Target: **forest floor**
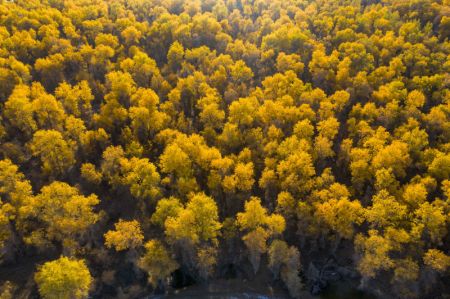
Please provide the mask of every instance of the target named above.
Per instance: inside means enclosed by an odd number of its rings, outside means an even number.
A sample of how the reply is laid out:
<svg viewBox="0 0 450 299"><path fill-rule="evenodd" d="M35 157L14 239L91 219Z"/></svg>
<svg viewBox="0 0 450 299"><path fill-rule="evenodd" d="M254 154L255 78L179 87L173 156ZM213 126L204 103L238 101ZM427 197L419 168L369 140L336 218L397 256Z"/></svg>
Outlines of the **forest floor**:
<svg viewBox="0 0 450 299"><path fill-rule="evenodd" d="M211 282L207 285L194 285L178 290L173 294L166 296L152 296L148 298L159 299L165 298L170 299L176 299L180 298L187 299L276 299L290 298L286 290L278 286L262 285L257 282L244 280L234 279L224 280L220 279ZM331 284L324 291L324 292L316 296L311 295L307 290L303 291L300 298L305 299L376 299L372 295L359 291L353 283L349 281L342 281Z"/></svg>

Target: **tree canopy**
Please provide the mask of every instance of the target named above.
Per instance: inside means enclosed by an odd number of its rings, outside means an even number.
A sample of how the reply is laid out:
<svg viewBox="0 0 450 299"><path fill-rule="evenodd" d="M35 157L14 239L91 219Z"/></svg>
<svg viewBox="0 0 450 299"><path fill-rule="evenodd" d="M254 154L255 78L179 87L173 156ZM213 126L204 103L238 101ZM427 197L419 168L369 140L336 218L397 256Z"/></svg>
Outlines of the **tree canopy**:
<svg viewBox="0 0 450 299"><path fill-rule="evenodd" d="M151 294L172 293L191 284L227 279L263 283L262 293L304 298L307 291L320 292L335 276L329 275L331 267L353 287L384 298L443 298L449 293L450 155L450 4L448 0L389 0L381 1L307 0L2 0L0 10L0 296L58 298L145 298Z"/></svg>

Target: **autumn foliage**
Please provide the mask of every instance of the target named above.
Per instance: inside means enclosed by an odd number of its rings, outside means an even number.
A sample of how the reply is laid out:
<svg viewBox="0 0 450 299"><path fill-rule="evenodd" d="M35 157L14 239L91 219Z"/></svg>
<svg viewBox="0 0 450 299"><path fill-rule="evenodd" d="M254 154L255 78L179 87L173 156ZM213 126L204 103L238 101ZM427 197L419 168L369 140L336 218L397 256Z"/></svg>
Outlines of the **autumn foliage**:
<svg viewBox="0 0 450 299"><path fill-rule="evenodd" d="M359 287L384 298L439 298L448 294L450 201L450 2L446 0L327 1L277 0L0 0L0 273L0 292L22 299L24 289L43 298L143 298L154 292L171 292L173 288L196 282L206 283L231 276L251 281L265 274L267 282L298 299L319 281L310 270L331 260L342 279L357 278ZM16 269L28 269L22 278L10 274Z"/></svg>

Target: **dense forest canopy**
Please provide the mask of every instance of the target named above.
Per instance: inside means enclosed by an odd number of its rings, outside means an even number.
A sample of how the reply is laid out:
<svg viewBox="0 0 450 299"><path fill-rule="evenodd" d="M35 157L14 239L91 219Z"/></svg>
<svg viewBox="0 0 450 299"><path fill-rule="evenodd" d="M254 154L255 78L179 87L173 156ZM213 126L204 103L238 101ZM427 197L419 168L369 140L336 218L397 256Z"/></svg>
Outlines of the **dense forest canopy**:
<svg viewBox="0 0 450 299"><path fill-rule="evenodd" d="M358 280L359 287L381 298L443 298L449 295L450 153L450 0L10 0L0 0L0 298L140 298L191 283L207 283L221 278L262 279L297 299L320 291L329 280L321 269L331 269L343 279Z"/></svg>

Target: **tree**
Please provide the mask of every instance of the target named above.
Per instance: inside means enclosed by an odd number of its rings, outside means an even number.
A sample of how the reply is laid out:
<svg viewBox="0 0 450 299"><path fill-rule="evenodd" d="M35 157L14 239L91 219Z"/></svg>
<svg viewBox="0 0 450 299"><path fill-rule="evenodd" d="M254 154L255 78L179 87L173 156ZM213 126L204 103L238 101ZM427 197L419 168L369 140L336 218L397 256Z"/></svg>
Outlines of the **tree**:
<svg viewBox="0 0 450 299"><path fill-rule="evenodd" d="M236 220L237 224L240 230L247 233L242 238L249 252L249 257L255 273L258 271L260 263L261 255L267 251L267 238L282 234L285 228L285 221L283 217L277 214L267 215L267 210L263 207L262 207L260 199L256 197L251 197L250 200L245 203L244 212L237 213Z"/></svg>
<svg viewBox="0 0 450 299"><path fill-rule="evenodd" d="M110 230L104 235L105 239L105 243L106 247L110 248L114 247L116 251L128 250L129 249L134 249L141 246L143 242L144 237L141 229L139 223L135 220L129 221L125 221L121 219L115 224L115 230Z"/></svg>
<svg viewBox="0 0 450 299"><path fill-rule="evenodd" d="M71 114L77 117L82 117L86 120L87 118L91 117L92 111L92 102L94 99L91 90L87 81L82 81L74 86L72 86L65 82L61 83L55 90L55 96L58 101L62 103L63 106L66 113Z"/></svg>
<svg viewBox="0 0 450 299"><path fill-rule="evenodd" d="M329 139L332 140L334 139L338 132L339 127L339 123L336 118L332 117L331 117L321 121L317 124L317 130L319 134L320 135Z"/></svg>
<svg viewBox="0 0 450 299"><path fill-rule="evenodd" d="M139 199L144 200L152 200L156 199L160 192L159 188L160 176L157 171L156 166L147 159L146 158L142 159L134 158L134 157L129 160L122 160L121 162L122 171L125 173L124 178L125 183L130 186L130 191L132 195Z"/></svg>
<svg viewBox="0 0 450 299"><path fill-rule="evenodd" d="M124 158L124 152L121 146L110 146L104 150L102 154L103 159L101 163L101 168L103 176L106 178L113 187L118 187L121 182L121 163Z"/></svg>
<svg viewBox="0 0 450 299"><path fill-rule="evenodd" d="M285 241L278 240L274 240L271 244L269 248L268 254L269 258L269 267L273 274L276 279L278 277L281 270L281 267L287 262L288 258L289 248Z"/></svg>
<svg viewBox="0 0 450 299"><path fill-rule="evenodd" d="M403 199L410 207L414 207L415 208L427 200L428 191L427 190L425 186L421 183L416 183L418 184L410 184L406 185L404 190L403 193Z"/></svg>
<svg viewBox="0 0 450 299"><path fill-rule="evenodd" d="M245 164L243 163L239 163L235 166L234 173L234 177L236 189L243 191L249 191L251 190L255 180L254 179L253 163L250 162Z"/></svg>
<svg viewBox="0 0 450 299"><path fill-rule="evenodd" d="M32 189L30 181L26 180L24 174L20 172L18 166L13 163L8 159L0 160L0 196L4 201L4 205L9 204L13 206L16 213L23 203L29 200L32 195Z"/></svg>
<svg viewBox="0 0 450 299"><path fill-rule="evenodd" d="M339 238L351 239L354 234L354 226L362 223L364 219L363 216L363 209L359 201L349 201L346 197L339 199L331 199L326 202L316 204L316 215L322 220L334 231L338 234Z"/></svg>
<svg viewBox="0 0 450 299"><path fill-rule="evenodd" d="M149 240L145 245L146 252L139 261L139 266L148 273L150 282L153 286L157 286L157 283L160 281L167 285L167 279L172 272L176 270L179 266L176 261L172 258L167 250L161 242L157 240Z"/></svg>
<svg viewBox="0 0 450 299"><path fill-rule="evenodd" d="M399 259L395 260L394 267L394 275L391 281L394 285L396 292L402 296L407 297L414 296L414 293L416 293L415 286L414 282L416 282L419 276L419 267L418 263L411 258L407 257L409 258Z"/></svg>
<svg viewBox="0 0 450 299"><path fill-rule="evenodd" d="M126 44L130 45L138 43L140 38L141 38L142 34L137 28L133 26L129 26L121 32L121 36L125 41Z"/></svg>
<svg viewBox="0 0 450 299"><path fill-rule="evenodd" d="M423 258L425 264L435 270L439 272L444 273L450 266L450 257L441 251L436 249L429 249L425 254Z"/></svg>
<svg viewBox="0 0 450 299"><path fill-rule="evenodd" d="M87 298L93 280L84 260L73 259L63 256L58 259L50 262L47 262L40 266L35 276L35 280L38 286L39 292L42 297L46 299L58 299Z"/></svg>
<svg viewBox="0 0 450 299"><path fill-rule="evenodd" d="M76 248L76 241L90 226L99 220L99 214L95 213L93 209L100 202L96 195L85 196L81 195L77 188L71 186L66 183L55 181L49 185L43 187L38 195L30 198L19 208L19 225L24 228L25 235L24 239L26 243L33 244L40 247L46 247L54 241L60 242L69 250ZM37 220L40 225L35 225Z"/></svg>
<svg viewBox="0 0 450 299"><path fill-rule="evenodd" d="M193 175L193 162L189 154L178 145L178 143L171 143L166 147L164 151L160 156L160 166L163 173L169 174L169 182L176 186L174 187L182 197L192 192L198 191L198 186L194 176Z"/></svg>
<svg viewBox="0 0 450 299"><path fill-rule="evenodd" d="M399 225L406 220L407 214L407 207L399 202L385 190L382 190L372 198L372 206L368 207L365 212L365 216L367 221L374 227L384 228L390 226L395 226Z"/></svg>
<svg viewBox="0 0 450 299"><path fill-rule="evenodd" d="M109 92L106 96L107 101L116 99L122 106L128 107L130 98L132 94L136 91L136 84L132 77L130 73L126 72L117 71L111 72L106 75L106 81Z"/></svg>
<svg viewBox="0 0 450 299"><path fill-rule="evenodd" d="M378 234L376 230L369 230L369 236L365 237L361 235L357 235L355 239L355 245L356 249L362 256L358 264L358 269L361 274L366 281L369 278L374 278L379 271L383 270L387 270L393 267L394 264L392 259L390 258L389 253L392 249L392 246L389 241Z"/></svg>
<svg viewBox="0 0 450 299"><path fill-rule="evenodd" d="M28 135L32 135L37 128L36 120L35 122L34 117L34 109L30 100L30 90L28 86L22 85L16 85L12 93L9 97L5 104L4 109L4 113L5 119L9 120L12 126L18 129L24 133Z"/></svg>
<svg viewBox="0 0 450 299"><path fill-rule="evenodd" d="M158 110L159 98L157 94L153 90L149 89L139 88L131 98L131 104L133 105L129 110L129 114L131 121L131 127L136 137L144 143L152 136L166 125L168 120L168 116Z"/></svg>
<svg viewBox="0 0 450 299"><path fill-rule="evenodd" d="M44 129L50 129L57 130L61 128L64 122L64 118L66 117L62 104L56 100L56 99L52 94L48 94L42 85L38 83L33 83L30 90L30 97L33 99L32 104L35 119L37 124L39 128Z"/></svg>
<svg viewBox="0 0 450 299"><path fill-rule="evenodd" d="M45 83L46 87L51 90L55 89L58 83L62 82L64 79L64 57L61 53L56 53L45 58L41 58L36 60L35 66L34 66L40 75L41 81Z"/></svg>
<svg viewBox="0 0 450 299"><path fill-rule="evenodd" d="M3 299L10 299L14 298L13 295L17 287L9 281L6 281L6 282L2 284L0 292L0 298Z"/></svg>
<svg viewBox="0 0 450 299"><path fill-rule="evenodd" d="M32 155L40 158L42 165L42 171L47 175L54 175L59 176L64 175L75 162L74 154L68 143L64 139L60 132L53 130L38 130L33 136L33 138L29 145Z"/></svg>
<svg viewBox="0 0 450 299"><path fill-rule="evenodd" d="M197 253L197 266L201 279L206 280L213 274L214 268L217 263L217 256L218 252L216 247L209 247L209 246L204 248L200 248Z"/></svg>
<svg viewBox="0 0 450 299"><path fill-rule="evenodd" d="M221 225L218 219L218 211L217 206L213 199L202 193L198 193L193 195L192 196L184 209L180 211L176 217L168 217L165 222L166 234L169 240L173 242L187 240L193 244L210 241L215 243L220 232Z"/></svg>
<svg viewBox="0 0 450 299"><path fill-rule="evenodd" d="M357 191L361 191L367 181L371 178L371 174L369 165L371 157L371 155L368 149L360 148L352 148L350 152L350 167L352 184Z"/></svg>
<svg viewBox="0 0 450 299"><path fill-rule="evenodd" d="M386 168L392 168L393 173L398 177L401 178L406 175L405 171L411 162L408 150L408 146L404 143L399 141L393 141L390 145L386 146L375 155L372 161L372 165L375 169Z"/></svg>
<svg viewBox="0 0 450 299"><path fill-rule="evenodd" d="M249 258L255 274L258 270L260 265L261 255L267 251L267 245L266 243L269 236L268 232L261 227L257 227L256 229L251 231L242 238L249 252Z"/></svg>
<svg viewBox="0 0 450 299"><path fill-rule="evenodd" d="M3 248L4 244L5 241L9 238L11 233L10 231L9 222L10 224L10 219L13 218L14 214L14 210L12 206L6 203L3 203L0 199L0 248Z"/></svg>
<svg viewBox="0 0 450 299"><path fill-rule="evenodd" d="M281 277L287 288L290 294L294 298L300 298L300 292L302 285L298 272L300 269L300 255L298 249L293 246L288 246L284 241L278 240L274 240L271 244L268 252L269 256L269 266L276 279L281 273Z"/></svg>
<svg viewBox="0 0 450 299"><path fill-rule="evenodd" d="M15 57L11 56L8 58L0 58L0 81L2 85L2 90L0 93L0 99L3 101L8 97L16 86L20 86L20 84L28 84L31 79L30 70L30 66L18 60ZM4 26L2 31L4 34ZM3 38L3 34L1 34Z"/></svg>
<svg viewBox="0 0 450 299"><path fill-rule="evenodd" d="M391 194L395 194L399 189L399 183L396 179L393 173L391 168L385 169L387 168L383 168L378 170L375 172L375 187L377 191L380 191L384 189L389 193Z"/></svg>
<svg viewBox="0 0 450 299"><path fill-rule="evenodd" d="M168 198L164 198L160 199L157 203L156 209L152 216L151 217L151 222L156 225L163 227L165 222L167 218L172 217L176 217L183 208L183 207L179 199L175 197L172 197Z"/></svg>
<svg viewBox="0 0 450 299"><path fill-rule="evenodd" d="M301 290L303 286L302 282L298 274L301 268L300 253L296 247L290 245L289 249L286 262L281 274L282 279L288 289L290 295L294 298L301 298Z"/></svg>
<svg viewBox="0 0 450 299"><path fill-rule="evenodd" d="M296 210L297 202L293 196L288 192L284 191L283 191L278 194L277 198L277 202L276 211L282 214L286 220L287 219L293 217L293 215L295 215Z"/></svg>
<svg viewBox="0 0 450 299"><path fill-rule="evenodd" d="M242 98L238 100L233 102L229 107L229 119L230 123L233 123L240 127L247 127L252 125L255 119L256 112L259 106L258 100L253 97L248 98Z"/></svg>
<svg viewBox="0 0 450 299"><path fill-rule="evenodd" d="M267 218L267 211L261 204L260 199L256 197L252 197L250 200L245 203L245 212L237 213L237 222L241 230L254 230L258 227L264 224Z"/></svg>
<svg viewBox="0 0 450 299"><path fill-rule="evenodd" d="M231 79L237 84L246 83L247 83L252 79L253 75L253 73L251 69L246 65L244 61L240 60L238 60L234 65L230 66Z"/></svg>
<svg viewBox="0 0 450 299"><path fill-rule="evenodd" d="M439 153L434 159L428 167L428 172L434 177L441 180L446 180L450 179L450 156L449 154L445 154Z"/></svg>
<svg viewBox="0 0 450 299"><path fill-rule="evenodd" d="M277 61L277 70L282 73L286 72L286 71L290 70L294 71L297 75L301 75L303 72L304 68L304 64L301 60L299 55L298 54L294 54L286 55L286 54L282 52L278 54Z"/></svg>
<svg viewBox="0 0 450 299"><path fill-rule="evenodd" d="M124 60L120 63L121 68L126 72L130 73L138 86L145 87L152 86L152 88L158 88L163 87L156 85L157 81L162 81L164 80L161 76L155 60L151 59L146 53L136 50L132 59L128 58Z"/></svg>
<svg viewBox="0 0 450 299"><path fill-rule="evenodd" d="M279 177L282 188L287 190L293 194L304 194L312 188L312 184L311 177L315 175L315 170L312 164L312 159L309 153L302 151L298 151L300 152L293 153L288 156L286 160L281 161L277 166L277 173Z"/></svg>
<svg viewBox="0 0 450 299"><path fill-rule="evenodd" d="M167 56L168 64L172 69L174 71L180 70L185 51L183 47L178 41L175 41L170 47L167 53Z"/></svg>
<svg viewBox="0 0 450 299"><path fill-rule="evenodd" d="M431 243L434 243L440 245L442 242L442 238L446 235L447 231L446 224L448 222L448 218L445 214L442 206L440 206L436 201L431 204L429 202L425 202L419 205L415 212L414 211L415 216L413 228L413 232L417 237L422 238Z"/></svg>
<svg viewBox="0 0 450 299"><path fill-rule="evenodd" d="M218 210L217 206L214 200L203 193L192 194L185 208L180 210L176 216L168 217L165 221L165 232L168 242L181 251L181 256L184 265L196 271L202 279L206 279L216 264L216 248L218 245L218 238L222 226L219 221Z"/></svg>
<svg viewBox="0 0 450 299"><path fill-rule="evenodd" d="M160 157L160 164L162 172L167 173L173 173L180 177L192 176L192 170L191 161L188 155L175 143L169 145L165 148L164 152Z"/></svg>
<svg viewBox="0 0 450 299"><path fill-rule="evenodd" d="M81 167L81 177L82 177L89 182L93 184L100 184L100 183L102 179L102 173L96 170L96 166L90 163L83 163Z"/></svg>
<svg viewBox="0 0 450 299"><path fill-rule="evenodd" d="M225 275L227 265L246 260L253 272L269 267L276 278L269 284L284 285L291 297L301 297L300 247L310 251L301 259L307 263L316 256L335 255L336 264L346 264L346 250L336 251L340 247L354 246L354 263L348 269L360 271L362 286L370 291L382 289L384 297L425 298L445 289L448 267L450 192L450 111L449 70L450 0L364 0L360 1L288 0L31 0L0 0L0 246L0 261L16 269L23 266L22 252L32 252L38 260L46 256L44 249L99 262L95 269L95 297L105 297L112 285L119 297L141 297L141 276L149 272L151 289L160 291L173 275L202 282ZM123 280L120 265L136 258L148 256L148 266ZM27 289L9 291L0 272L0 286L5 283L5 296L21 296Z"/></svg>

